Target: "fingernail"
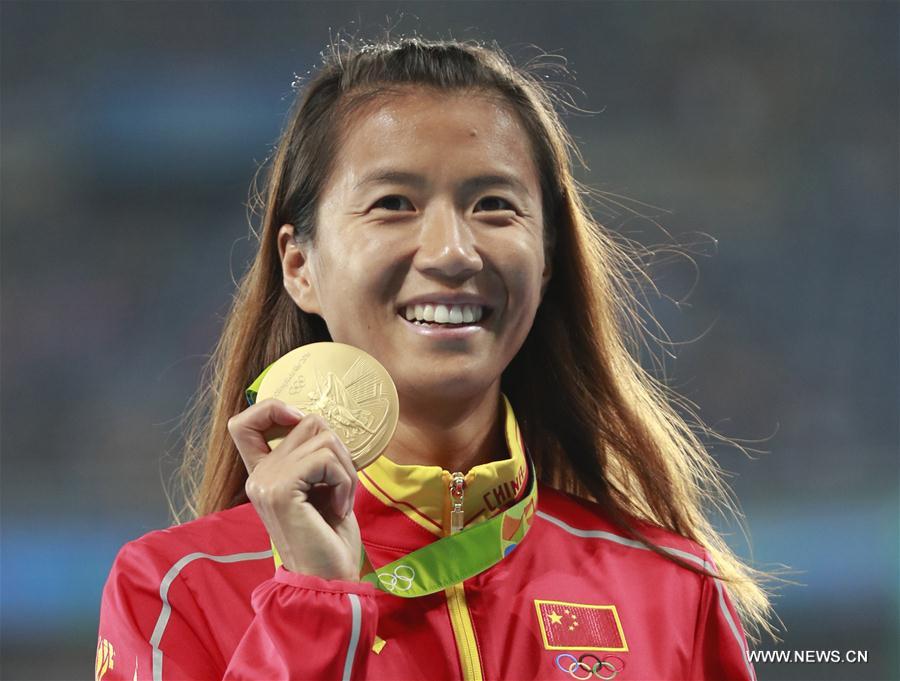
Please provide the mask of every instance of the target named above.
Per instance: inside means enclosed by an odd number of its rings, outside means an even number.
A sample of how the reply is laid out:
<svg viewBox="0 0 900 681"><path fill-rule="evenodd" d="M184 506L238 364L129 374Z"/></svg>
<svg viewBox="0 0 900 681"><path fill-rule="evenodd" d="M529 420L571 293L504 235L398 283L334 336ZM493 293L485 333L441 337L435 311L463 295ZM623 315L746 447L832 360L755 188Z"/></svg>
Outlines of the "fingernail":
<svg viewBox="0 0 900 681"><path fill-rule="evenodd" d="M345 512L342 518L346 518L352 512L354 504L354 498L351 496L348 500L347 506Z"/></svg>
<svg viewBox="0 0 900 681"><path fill-rule="evenodd" d="M290 413L298 418L303 418L304 414L301 410L296 407L292 405L287 405L287 408Z"/></svg>

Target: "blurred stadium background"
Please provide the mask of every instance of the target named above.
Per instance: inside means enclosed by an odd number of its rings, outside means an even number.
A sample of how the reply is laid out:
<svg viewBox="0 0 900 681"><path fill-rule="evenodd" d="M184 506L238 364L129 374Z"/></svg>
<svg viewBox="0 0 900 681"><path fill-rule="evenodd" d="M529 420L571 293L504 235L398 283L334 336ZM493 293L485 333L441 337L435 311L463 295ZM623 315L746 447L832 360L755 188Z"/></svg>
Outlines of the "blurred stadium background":
<svg viewBox="0 0 900 681"><path fill-rule="evenodd" d="M571 2L325 3L11 2L0 2L2 27L2 620L3 679L72 679L92 676L100 591L117 550L126 541L169 522L163 486L178 459L178 419L191 396L251 247L245 204L252 174L271 150L292 97L291 81L319 64L319 52L339 29L376 36L380 26L394 25L394 35L494 39L513 55L535 56L530 44L567 59L572 77L558 76L584 113L565 117L590 166L580 179L625 201L637 214L598 204L598 216L610 227L643 244L683 244L691 254L654 269L662 297L651 297L652 309L675 344L665 366L672 385L696 404L705 422L763 452L750 459L733 447L713 447L746 513L753 551L737 527L726 527L734 549L763 569L789 564L802 585L783 588L774 604L786 627L780 646L765 640L760 649L868 650L868 664L759 664L759 679L898 679L898 4L894 2Z"/></svg>

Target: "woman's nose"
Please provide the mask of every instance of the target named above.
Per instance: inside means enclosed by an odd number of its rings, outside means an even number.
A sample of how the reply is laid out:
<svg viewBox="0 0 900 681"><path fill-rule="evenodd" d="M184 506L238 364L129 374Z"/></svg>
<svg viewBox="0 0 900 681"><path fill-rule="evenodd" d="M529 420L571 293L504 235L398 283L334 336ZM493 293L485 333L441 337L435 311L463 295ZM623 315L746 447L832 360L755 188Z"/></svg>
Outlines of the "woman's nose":
<svg viewBox="0 0 900 681"><path fill-rule="evenodd" d="M420 271L434 276L452 279L467 279L482 270L483 264L481 257L476 248L475 234L464 218L451 208L434 209L423 218L419 247L413 263Z"/></svg>

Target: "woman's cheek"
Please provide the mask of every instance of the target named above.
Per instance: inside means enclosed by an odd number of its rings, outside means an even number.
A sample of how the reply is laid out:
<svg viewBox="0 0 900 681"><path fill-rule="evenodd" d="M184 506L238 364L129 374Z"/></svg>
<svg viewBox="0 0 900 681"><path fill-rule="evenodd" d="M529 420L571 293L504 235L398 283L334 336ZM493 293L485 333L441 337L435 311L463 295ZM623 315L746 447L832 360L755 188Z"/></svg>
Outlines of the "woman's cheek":
<svg viewBox="0 0 900 681"><path fill-rule="evenodd" d="M515 266L511 268L512 275L510 279L509 291L510 297L516 306L526 310L536 305L540 292L542 270L534 259L520 262Z"/></svg>

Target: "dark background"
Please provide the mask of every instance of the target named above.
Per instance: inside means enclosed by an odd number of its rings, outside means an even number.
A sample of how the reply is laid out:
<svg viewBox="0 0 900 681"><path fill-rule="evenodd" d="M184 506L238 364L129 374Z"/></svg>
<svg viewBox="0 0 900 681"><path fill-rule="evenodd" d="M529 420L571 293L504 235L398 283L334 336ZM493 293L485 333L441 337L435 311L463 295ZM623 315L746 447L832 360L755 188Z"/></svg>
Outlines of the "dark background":
<svg viewBox="0 0 900 681"><path fill-rule="evenodd" d="M10 679L88 678L92 674L101 588L121 544L169 522L163 484L177 462L179 422L251 249L245 203L254 171L270 152L292 98L291 81L319 64L319 53L340 28L373 36L386 24L400 35L494 39L514 55L535 56L531 44L568 60L570 76L556 76L580 108L598 113L565 115L589 165L578 177L598 189L623 197L637 214L596 206L603 223L644 244L681 244L691 255L654 269L662 297L650 296L651 307L674 344L664 364L671 384L695 403L704 422L760 451L751 458L732 447L712 447L745 511L753 551L737 527L725 527L734 550L764 569L787 563L802 586L786 586L774 603L785 624L783 649L868 650L868 664L759 664L759 679L898 679L898 4L870 2L581 2L327 3L7 2L0 3L2 50L2 557L2 677Z"/></svg>

